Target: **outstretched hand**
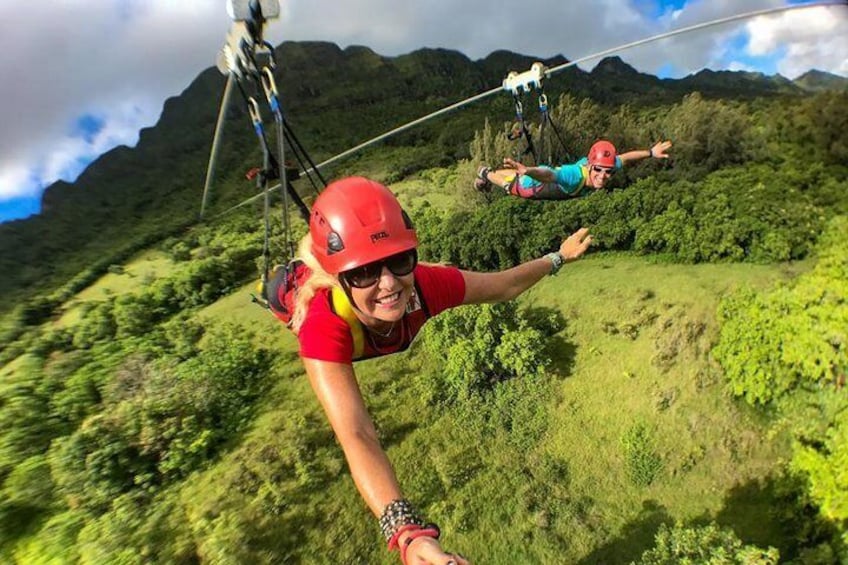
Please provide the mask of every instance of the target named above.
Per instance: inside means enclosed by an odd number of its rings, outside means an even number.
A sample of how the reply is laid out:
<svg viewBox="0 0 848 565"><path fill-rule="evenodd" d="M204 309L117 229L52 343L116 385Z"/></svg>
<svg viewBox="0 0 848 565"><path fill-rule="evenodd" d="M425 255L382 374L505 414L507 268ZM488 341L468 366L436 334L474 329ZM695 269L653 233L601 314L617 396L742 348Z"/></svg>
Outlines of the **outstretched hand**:
<svg viewBox="0 0 848 565"><path fill-rule="evenodd" d="M406 565L470 565L469 561L458 554L454 554L446 553L441 547L437 539L425 537L421 537L413 540L409 545L405 554L405 561Z"/></svg>
<svg viewBox="0 0 848 565"><path fill-rule="evenodd" d="M510 169L515 169L518 174L522 175L526 174L527 167L520 162L508 157L503 158L503 166Z"/></svg>
<svg viewBox="0 0 848 565"><path fill-rule="evenodd" d="M576 260L588 249L591 244L593 239L589 232L588 228L581 228L563 241L558 252L562 255L566 262Z"/></svg>
<svg viewBox="0 0 848 565"><path fill-rule="evenodd" d="M650 150L652 157L662 159L668 159L669 157L667 152L672 146L672 142L669 140L665 140L656 143Z"/></svg>

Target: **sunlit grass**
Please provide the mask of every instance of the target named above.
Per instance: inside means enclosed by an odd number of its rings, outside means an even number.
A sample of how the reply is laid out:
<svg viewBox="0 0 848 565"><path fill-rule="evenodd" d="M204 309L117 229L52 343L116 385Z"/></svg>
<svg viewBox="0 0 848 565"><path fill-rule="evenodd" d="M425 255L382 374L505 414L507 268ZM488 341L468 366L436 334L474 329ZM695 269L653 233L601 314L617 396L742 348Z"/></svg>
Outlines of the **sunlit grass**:
<svg viewBox="0 0 848 565"><path fill-rule="evenodd" d="M239 324L254 331L264 347L270 346L280 351L297 352L296 338L271 312L253 301L251 295L260 296L257 287L258 276L257 281L246 284L235 292L200 310L197 316L202 320L213 320Z"/></svg>
<svg viewBox="0 0 848 565"><path fill-rule="evenodd" d="M593 545L608 542L660 517L687 520L718 514L728 506L727 498L733 488L765 477L774 469L779 457L789 453L785 441L765 441L765 431L740 405L727 397L719 372L707 355L718 329L715 314L720 296L742 285L764 286L804 265L781 269L773 266L739 265L683 265L651 264L639 257L604 255L567 266L559 277L548 279L529 292L523 301L536 307L555 307L567 317L566 341L575 346L574 365L562 381L560 403L555 409L546 450L568 461L574 494L591 499L608 534L591 538ZM630 427L642 424L649 430L664 467L655 481L647 487L634 486L628 479L621 439ZM631 555L618 554L632 548L612 544L595 556L614 563ZM760 517L760 523L736 524L743 531L770 527L769 521Z"/></svg>
<svg viewBox="0 0 848 565"><path fill-rule="evenodd" d="M119 265L123 272L108 272L91 285L80 292L63 307L63 314L55 323L56 327L62 328L72 326L80 320L83 303L92 302L102 302L113 296L117 296L138 291L142 287L158 279L168 277L178 266L166 254L157 250L147 250L134 257L124 265Z"/></svg>
<svg viewBox="0 0 848 565"><path fill-rule="evenodd" d="M431 169L422 171L413 177L392 185L393 189L397 191L401 200L406 207L415 208L426 203L439 210L444 211L455 209L461 199L457 198L458 168L455 166L447 169Z"/></svg>

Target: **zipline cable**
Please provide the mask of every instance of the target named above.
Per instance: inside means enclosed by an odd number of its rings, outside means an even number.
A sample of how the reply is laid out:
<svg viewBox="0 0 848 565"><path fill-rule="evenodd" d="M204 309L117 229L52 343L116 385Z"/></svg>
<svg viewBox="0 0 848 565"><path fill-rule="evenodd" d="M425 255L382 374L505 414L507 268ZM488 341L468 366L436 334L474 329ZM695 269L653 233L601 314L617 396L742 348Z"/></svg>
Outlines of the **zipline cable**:
<svg viewBox="0 0 848 565"><path fill-rule="evenodd" d="M848 6L848 0L814 2L753 11L726 17L669 31L585 56L547 70L545 75L549 76L580 63L678 35L736 21L762 16L811 8L822 7ZM402 125L364 142L318 164L307 172L324 167L396 134L400 133L435 118L504 91L502 87L497 87L448 106ZM252 202L262 195L257 195L239 203L215 216L215 218L225 215L239 208ZM272 191L281 188L278 184L268 189Z"/></svg>

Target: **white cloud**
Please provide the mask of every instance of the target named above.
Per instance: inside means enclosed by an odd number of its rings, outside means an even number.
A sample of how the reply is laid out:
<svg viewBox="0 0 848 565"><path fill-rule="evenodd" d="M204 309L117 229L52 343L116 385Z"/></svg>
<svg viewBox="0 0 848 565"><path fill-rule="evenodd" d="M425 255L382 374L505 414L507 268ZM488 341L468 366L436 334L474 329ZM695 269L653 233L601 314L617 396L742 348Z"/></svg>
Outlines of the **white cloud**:
<svg viewBox="0 0 848 565"><path fill-rule="evenodd" d="M778 65L778 69L781 74L790 78L795 78L812 68L844 75L848 67L848 7L818 7L774 16L755 18L746 25L749 36L748 49L751 55L765 55L780 49L785 50L785 55Z"/></svg>
<svg viewBox="0 0 848 565"><path fill-rule="evenodd" d="M179 93L199 71L211 64L219 39L229 23L222 6L216 7L205 1L96 3L80 0L53 3L37 2L22 9L20 4L8 2L0 5L0 33L3 43L0 71L6 79L0 83L0 100L4 101L0 117L3 127L0 133L0 176L3 180L0 198L27 196L40 189L24 179L35 176L46 184L61 178L72 180L79 168L78 159L96 156L119 143L135 143L140 128L155 124L165 98ZM105 119L105 127L95 144L68 136L75 121L83 114L97 115ZM23 167L30 171L26 176L10 173ZM141 108L140 112L128 112L127 108Z"/></svg>
<svg viewBox="0 0 848 565"><path fill-rule="evenodd" d="M752 72L758 70L750 65L742 62L736 61L732 61L727 65L727 70L734 71L741 71Z"/></svg>
<svg viewBox="0 0 848 565"><path fill-rule="evenodd" d="M13 164L0 170L0 201L7 200L21 196L28 196L34 193L38 188L33 182L30 176L30 171L27 163L22 163L18 164Z"/></svg>
<svg viewBox="0 0 848 565"><path fill-rule="evenodd" d="M673 37L658 43L635 49L628 53L631 64L647 72L655 73L665 66L670 66L678 71L678 77L706 68L725 68L724 63L727 56L728 45L744 27L744 22L737 22L709 27L705 29ZM664 14L650 32L657 34L687 27L747 12L772 7L781 3L776 0L692 0L677 10Z"/></svg>

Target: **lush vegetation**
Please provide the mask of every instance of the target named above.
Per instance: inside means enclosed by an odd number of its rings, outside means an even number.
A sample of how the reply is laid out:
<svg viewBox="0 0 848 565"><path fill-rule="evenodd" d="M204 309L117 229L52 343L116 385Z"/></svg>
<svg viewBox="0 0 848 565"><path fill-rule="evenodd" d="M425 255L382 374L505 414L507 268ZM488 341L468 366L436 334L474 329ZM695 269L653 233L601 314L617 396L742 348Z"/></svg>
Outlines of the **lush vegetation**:
<svg viewBox="0 0 848 565"><path fill-rule="evenodd" d="M722 530L714 525L697 528L688 528L678 525L672 528L663 524L656 536L656 547L644 553L638 565L669 565L681 563L695 563L736 564L758 564L765 565L778 563L779 554L773 547L765 551L757 547L744 545L732 531Z"/></svg>
<svg viewBox="0 0 848 565"><path fill-rule="evenodd" d="M791 467L807 484L810 499L827 519L833 522L843 534L843 543L848 542L848 483L846 443L848 404L844 389L848 372L848 248L848 218L840 217L831 222L821 240L818 261L812 270L791 283L760 294L749 289L728 297L722 304L720 314L723 319L723 330L714 354L723 365L732 392L752 404L774 405L776 411L794 423L791 430L794 437Z"/></svg>
<svg viewBox="0 0 848 565"><path fill-rule="evenodd" d="M453 310L431 321L409 353L358 364L361 388L405 490L445 532L447 544L484 563L777 563L832 563L848 559L848 435L845 378L848 367L847 95L824 92L813 96L738 100L668 94L662 106L605 105L571 95L559 97L552 114L569 146L558 150L576 156L597 136L610 136L621 149L646 146L658 136L675 140L672 163L643 162L622 172L612 190L572 202L541 203L475 193L470 187L475 166L515 151L498 119L481 125L467 149L460 150L465 117L440 135L420 134L363 158L349 168L393 183L416 219L424 258L484 270L507 267L550 250L567 232L589 225L599 251L541 283L515 303ZM19 276L25 284L63 272L68 281L22 300L3 317L0 381L0 560L23 563L165 563L392 562L347 473L345 462L301 372L292 336L249 300L262 253L261 223L252 210L240 210L212 223L185 228L184 220L139 222L126 237L108 237L47 273L42 264ZM408 73L431 73L442 87L465 67L453 54L435 68L415 56L394 62ZM157 276L137 276L137 252L153 246L168 259ZM345 55L388 74L387 61L352 47ZM372 91L353 89L347 105L377 106ZM289 59L306 67L307 53L293 43ZM471 158L438 168L455 151ZM274 226L272 248L282 249L280 228ZM182 164L171 172L185 182Z"/></svg>

